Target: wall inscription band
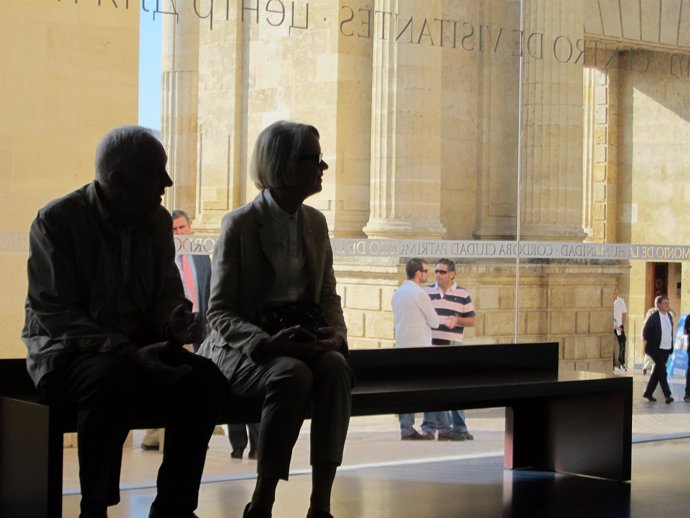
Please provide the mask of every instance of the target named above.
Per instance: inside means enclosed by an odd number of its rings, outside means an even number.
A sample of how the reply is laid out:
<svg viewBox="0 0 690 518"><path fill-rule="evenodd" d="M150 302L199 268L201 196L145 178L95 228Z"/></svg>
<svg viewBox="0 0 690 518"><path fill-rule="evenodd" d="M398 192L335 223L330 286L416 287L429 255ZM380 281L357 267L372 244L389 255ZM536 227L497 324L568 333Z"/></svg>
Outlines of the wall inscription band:
<svg viewBox="0 0 690 518"><path fill-rule="evenodd" d="M690 261L690 246L674 245L608 244L534 241L418 240L392 239L361 239L331 238L334 256L343 257L410 257L435 258L446 257L458 259L468 258L483 259L555 259L609 261L614 260L677 261ZM217 236L195 235L197 236L174 236L176 254L209 255L213 253ZM28 234L17 232L0 232L0 253L28 253Z"/></svg>
<svg viewBox="0 0 690 518"><path fill-rule="evenodd" d="M672 245L610 244L559 242L527 241L418 240L392 239L357 239L335 238L330 241L336 257L409 257L416 256L428 258L449 257L454 258L499 259L544 259L599 260L607 261L616 260L679 261L690 261L690 246ZM212 253L216 238L209 236L175 236L176 253L197 254L208 254Z"/></svg>

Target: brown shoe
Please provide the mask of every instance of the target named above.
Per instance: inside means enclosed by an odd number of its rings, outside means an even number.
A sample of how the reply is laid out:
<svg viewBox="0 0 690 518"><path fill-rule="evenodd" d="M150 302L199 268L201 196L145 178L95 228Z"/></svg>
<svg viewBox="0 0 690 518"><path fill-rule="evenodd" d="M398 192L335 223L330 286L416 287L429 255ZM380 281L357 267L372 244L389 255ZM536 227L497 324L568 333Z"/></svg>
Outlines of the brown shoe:
<svg viewBox="0 0 690 518"><path fill-rule="evenodd" d="M414 429L413 428L411 433L401 434L401 440L426 440L424 435L421 434Z"/></svg>
<svg viewBox="0 0 690 518"><path fill-rule="evenodd" d="M464 433L460 433L450 430L448 431L438 432L437 441L463 441L468 440Z"/></svg>

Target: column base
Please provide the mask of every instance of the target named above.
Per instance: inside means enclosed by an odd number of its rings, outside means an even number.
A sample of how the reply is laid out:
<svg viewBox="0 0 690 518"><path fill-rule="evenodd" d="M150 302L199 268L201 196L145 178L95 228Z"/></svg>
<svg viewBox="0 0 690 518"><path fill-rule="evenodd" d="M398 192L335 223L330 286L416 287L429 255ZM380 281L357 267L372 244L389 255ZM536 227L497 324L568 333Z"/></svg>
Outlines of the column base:
<svg viewBox="0 0 690 518"><path fill-rule="evenodd" d="M446 230L440 223L422 220L412 221L405 219L371 219L363 229L364 233L370 238L420 239L440 239L446 234Z"/></svg>
<svg viewBox="0 0 690 518"><path fill-rule="evenodd" d="M528 225L522 224L520 231L520 240L545 241L564 241L583 242L588 236L582 226L570 226L558 224L546 224Z"/></svg>

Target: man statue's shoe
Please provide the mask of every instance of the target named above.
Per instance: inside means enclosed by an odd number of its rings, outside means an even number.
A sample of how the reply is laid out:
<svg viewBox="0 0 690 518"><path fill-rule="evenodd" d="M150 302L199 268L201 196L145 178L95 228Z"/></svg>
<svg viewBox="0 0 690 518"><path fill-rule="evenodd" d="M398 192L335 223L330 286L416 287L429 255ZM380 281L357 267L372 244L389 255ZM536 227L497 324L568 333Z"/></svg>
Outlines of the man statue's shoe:
<svg viewBox="0 0 690 518"><path fill-rule="evenodd" d="M650 402L656 402L657 400L652 395L644 394L643 393L643 398L648 400Z"/></svg>
<svg viewBox="0 0 690 518"><path fill-rule="evenodd" d="M95 508L88 507L86 508L82 508L80 513L79 518L108 518L107 513L107 508L103 507Z"/></svg>
<svg viewBox="0 0 690 518"><path fill-rule="evenodd" d="M271 518L271 514L267 511L260 509L251 509L251 502L246 505L243 514L243 518Z"/></svg>

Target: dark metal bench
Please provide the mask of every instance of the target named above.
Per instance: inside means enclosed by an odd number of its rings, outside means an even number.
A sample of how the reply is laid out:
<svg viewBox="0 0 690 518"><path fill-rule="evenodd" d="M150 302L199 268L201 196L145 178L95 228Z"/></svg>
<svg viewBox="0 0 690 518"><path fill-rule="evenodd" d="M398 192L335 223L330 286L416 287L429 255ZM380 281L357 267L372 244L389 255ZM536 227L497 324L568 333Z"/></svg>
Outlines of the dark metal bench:
<svg viewBox="0 0 690 518"><path fill-rule="evenodd" d="M592 476L622 481L631 480L632 378L580 372L558 373L558 343L538 343L360 350L351 351L351 363L358 379L353 394L353 415L358 416L455 409L506 407L506 421L504 465L507 469L531 469ZM62 505L63 433L76 431L74 416L58 416L46 405L41 403L26 372L24 360L2 359L0 363L0 515L4 518L60 518ZM260 403L228 397L218 423L256 422L260 413ZM130 425L132 429L164 427L163 419L153 411L150 415L142 416Z"/></svg>

